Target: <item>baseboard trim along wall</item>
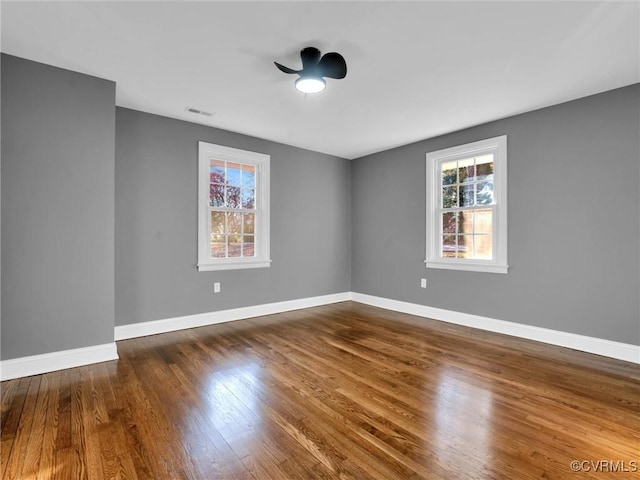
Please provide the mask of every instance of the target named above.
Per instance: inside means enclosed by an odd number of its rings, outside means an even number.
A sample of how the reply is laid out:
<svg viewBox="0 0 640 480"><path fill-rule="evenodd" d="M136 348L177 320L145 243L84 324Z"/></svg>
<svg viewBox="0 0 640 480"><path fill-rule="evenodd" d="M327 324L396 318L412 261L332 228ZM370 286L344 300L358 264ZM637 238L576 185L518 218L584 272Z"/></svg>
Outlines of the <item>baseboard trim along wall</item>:
<svg viewBox="0 0 640 480"><path fill-rule="evenodd" d="M274 314L351 300L357 302L394 311L508 335L595 354L634 363L640 364L640 346L522 324L379 297L353 292L344 292L334 294L239 308L198 314L119 326L115 326L115 337L116 341L261 316ZM115 342L106 344L0 361L0 380L6 380L119 359Z"/></svg>
<svg viewBox="0 0 640 480"><path fill-rule="evenodd" d="M353 301L377 307L446 322L531 340L595 354L635 363L640 365L640 346L538 327L453 311L352 292L350 297Z"/></svg>
<svg viewBox="0 0 640 480"><path fill-rule="evenodd" d="M24 377L97 363L119 359L115 342L112 343L35 355L0 361L0 380L4 381L16 378Z"/></svg>
<svg viewBox="0 0 640 480"><path fill-rule="evenodd" d="M168 332L239 320L254 317L280 313L350 300L351 292L344 292L335 294L299 299L233 309L211 312L125 325L115 327L115 341Z"/></svg>

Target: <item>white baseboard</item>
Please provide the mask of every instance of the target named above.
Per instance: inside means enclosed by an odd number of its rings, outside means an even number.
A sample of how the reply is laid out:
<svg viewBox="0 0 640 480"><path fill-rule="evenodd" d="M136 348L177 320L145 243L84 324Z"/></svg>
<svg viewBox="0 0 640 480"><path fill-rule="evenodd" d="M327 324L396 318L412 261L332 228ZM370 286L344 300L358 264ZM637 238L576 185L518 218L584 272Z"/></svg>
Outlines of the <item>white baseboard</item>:
<svg viewBox="0 0 640 480"><path fill-rule="evenodd" d="M119 359L115 342L106 344L67 350L0 361L0 380L4 381L16 378L40 374L70 368Z"/></svg>
<svg viewBox="0 0 640 480"><path fill-rule="evenodd" d="M538 327L437 308L358 293L352 292L351 299L354 301L386 309L470 327L536 341L622 360L629 362L640 364L640 346Z"/></svg>
<svg viewBox="0 0 640 480"><path fill-rule="evenodd" d="M334 294L205 313L132 324L115 327L115 341L203 326L324 305L351 300L386 309L484 330L518 337L640 364L640 346L522 324L379 297L353 292L345 292ZM119 359L115 342L106 344L0 361L0 380L7 380Z"/></svg>
<svg viewBox="0 0 640 480"><path fill-rule="evenodd" d="M279 313L350 300L386 309L479 329L508 335L595 354L640 364L640 346L517 323L400 301L353 292L345 292L334 294L206 313L178 317L115 327L115 341L227 322L254 317Z"/></svg>
<svg viewBox="0 0 640 480"><path fill-rule="evenodd" d="M293 300L212 312L177 317L119 326L115 327L115 341L174 331L233 321L248 318L285 312L351 300L351 291L334 294Z"/></svg>

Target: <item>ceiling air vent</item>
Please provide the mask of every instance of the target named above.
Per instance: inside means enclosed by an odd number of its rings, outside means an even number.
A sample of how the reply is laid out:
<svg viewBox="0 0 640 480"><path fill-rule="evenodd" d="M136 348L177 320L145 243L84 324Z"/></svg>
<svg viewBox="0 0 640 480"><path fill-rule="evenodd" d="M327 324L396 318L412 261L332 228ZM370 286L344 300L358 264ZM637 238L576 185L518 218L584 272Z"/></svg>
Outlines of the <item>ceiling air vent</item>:
<svg viewBox="0 0 640 480"><path fill-rule="evenodd" d="M185 109L185 111L192 113L209 117L212 117L214 114L210 112L204 111L191 107L187 106Z"/></svg>

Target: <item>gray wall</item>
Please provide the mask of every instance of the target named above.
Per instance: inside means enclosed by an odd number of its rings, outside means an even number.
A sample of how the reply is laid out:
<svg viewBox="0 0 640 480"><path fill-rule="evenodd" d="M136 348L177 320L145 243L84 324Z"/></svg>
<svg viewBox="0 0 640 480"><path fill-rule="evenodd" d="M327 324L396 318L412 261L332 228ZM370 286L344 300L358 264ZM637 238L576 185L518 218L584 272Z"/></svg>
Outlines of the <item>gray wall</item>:
<svg viewBox="0 0 640 480"><path fill-rule="evenodd" d="M232 308L349 291L350 285L351 166L348 160L212 128L122 108L116 108L116 178L115 182L116 228L115 242L116 262L116 325L127 324ZM196 271L197 250L197 144L200 140L271 155L271 267L267 268L213 272ZM221 282L221 293L213 294L213 282Z"/></svg>
<svg viewBox="0 0 640 480"><path fill-rule="evenodd" d="M2 54L1 112L2 146L1 184L2 260L2 359L7 359L114 342L114 185L115 83Z"/></svg>
<svg viewBox="0 0 640 480"><path fill-rule="evenodd" d="M640 257L639 138L640 85L632 86L491 123L351 161L217 129L115 107L114 83L2 54L1 275L2 360L112 342L114 324L118 325L347 291L352 291L618 341L640 344ZM509 150L509 275L425 269L425 152L507 133ZM272 155L272 264L271 268L214 272L196 272L197 141L202 140ZM418 288L421 276L430 279L427 290ZM213 294L213 282L222 282L222 294Z"/></svg>
<svg viewBox="0 0 640 480"><path fill-rule="evenodd" d="M622 342L640 344L639 176L640 172L640 85L627 87L498 121L358 159L353 162L352 182L352 291ZM423 262L425 246L425 156L427 152L503 134L508 135L508 183L509 273L505 275L426 269ZM421 290L419 280L428 277L428 288Z"/></svg>

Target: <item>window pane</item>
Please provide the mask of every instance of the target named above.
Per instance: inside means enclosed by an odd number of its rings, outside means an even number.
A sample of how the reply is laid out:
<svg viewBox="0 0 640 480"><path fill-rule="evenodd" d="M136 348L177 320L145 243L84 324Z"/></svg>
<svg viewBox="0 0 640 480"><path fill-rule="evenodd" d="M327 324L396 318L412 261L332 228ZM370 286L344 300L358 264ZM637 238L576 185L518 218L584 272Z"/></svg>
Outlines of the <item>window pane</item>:
<svg viewBox="0 0 640 480"><path fill-rule="evenodd" d="M472 206L474 203L474 184L468 184L466 185L461 185L459 188L459 206Z"/></svg>
<svg viewBox="0 0 640 480"><path fill-rule="evenodd" d="M493 232L493 226L492 219L493 211L490 209L483 209L481 210L475 210L475 214L474 233L487 233L489 234Z"/></svg>
<svg viewBox="0 0 640 480"><path fill-rule="evenodd" d="M240 234L242 226L242 213L228 213L228 233L233 234Z"/></svg>
<svg viewBox="0 0 640 480"><path fill-rule="evenodd" d="M239 187L241 184L241 170L242 166L240 164L232 163L227 163L226 178L226 182L228 185L237 186Z"/></svg>
<svg viewBox="0 0 640 480"><path fill-rule="evenodd" d="M480 259L486 259L488 260L492 259L492 235L475 235L475 258Z"/></svg>
<svg viewBox="0 0 640 480"><path fill-rule="evenodd" d="M464 212L458 212L458 234L467 233L473 233L473 212L469 211Z"/></svg>
<svg viewBox="0 0 640 480"><path fill-rule="evenodd" d="M457 162L450 162L441 164L442 178L442 185L449 185L457 183L456 172Z"/></svg>
<svg viewBox="0 0 640 480"><path fill-rule="evenodd" d="M255 166L249 165L243 165L242 180L242 187L246 189L255 189Z"/></svg>
<svg viewBox="0 0 640 480"><path fill-rule="evenodd" d="M484 181L477 184L477 204L482 205L494 204L494 197L493 190L494 186L492 181Z"/></svg>
<svg viewBox="0 0 640 480"><path fill-rule="evenodd" d="M220 160L212 159L210 161L210 183L217 183L221 184L225 183L225 162Z"/></svg>
<svg viewBox="0 0 640 480"><path fill-rule="evenodd" d="M490 154L482 156L476 158L476 168L478 180L492 180L494 171L493 154Z"/></svg>
<svg viewBox="0 0 640 480"><path fill-rule="evenodd" d="M246 234L251 234L255 233L255 214L251 213L247 214L243 214L243 233Z"/></svg>
<svg viewBox="0 0 640 480"><path fill-rule="evenodd" d="M456 224L457 212L446 212L442 214L442 233L447 233L456 234Z"/></svg>
<svg viewBox="0 0 640 480"><path fill-rule="evenodd" d="M214 184L210 184L210 206L216 207L220 207L224 206L224 185Z"/></svg>
<svg viewBox="0 0 640 480"><path fill-rule="evenodd" d="M473 235L458 235L458 258L473 258Z"/></svg>
<svg viewBox="0 0 640 480"><path fill-rule="evenodd" d="M442 208L448 208L455 207L458 205L457 200L457 186L451 187L444 187L442 190Z"/></svg>
<svg viewBox="0 0 640 480"><path fill-rule="evenodd" d="M225 238L224 235L216 235L212 234L210 237L210 252L211 258L225 258L226 256Z"/></svg>
<svg viewBox="0 0 640 480"><path fill-rule="evenodd" d="M228 186L227 189L227 201L226 206L230 208L240 208L241 206L240 191L240 187Z"/></svg>
<svg viewBox="0 0 640 480"><path fill-rule="evenodd" d="M451 258L455 258L457 249L456 244L456 235L444 235L442 241L442 257Z"/></svg>
<svg viewBox="0 0 640 480"><path fill-rule="evenodd" d="M231 235L227 237L228 239L228 257L232 258L236 258L241 257L242 249L242 244L241 239L243 238L239 235Z"/></svg>
<svg viewBox="0 0 640 480"><path fill-rule="evenodd" d="M243 249L243 257L254 257L255 255L255 246L254 241L255 237L251 235L248 236L246 235L244 236Z"/></svg>
<svg viewBox="0 0 640 480"><path fill-rule="evenodd" d="M217 212L213 211L211 214L211 229L210 234L225 234L225 212Z"/></svg>
<svg viewBox="0 0 640 480"><path fill-rule="evenodd" d="M255 207L255 190L247 189L243 188L242 191L242 208L250 209L254 209Z"/></svg>
<svg viewBox="0 0 640 480"><path fill-rule="evenodd" d="M474 158L469 158L471 159L466 159L458 161L458 183L465 183L473 180L475 176Z"/></svg>

